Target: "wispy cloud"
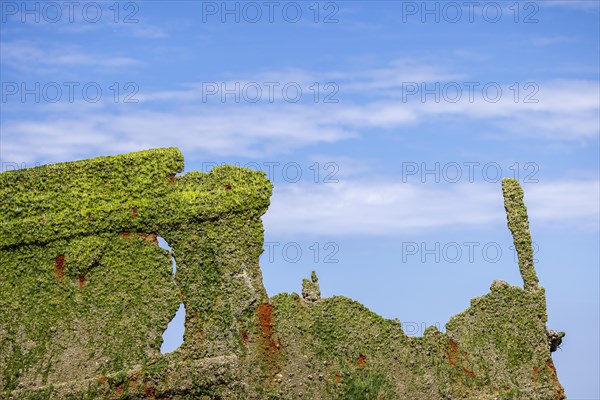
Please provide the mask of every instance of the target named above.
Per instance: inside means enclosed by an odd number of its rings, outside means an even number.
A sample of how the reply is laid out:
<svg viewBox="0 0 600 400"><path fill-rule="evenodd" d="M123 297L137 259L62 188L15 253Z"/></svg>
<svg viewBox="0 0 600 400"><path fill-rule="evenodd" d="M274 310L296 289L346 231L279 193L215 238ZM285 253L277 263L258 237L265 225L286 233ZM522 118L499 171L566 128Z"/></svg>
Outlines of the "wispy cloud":
<svg viewBox="0 0 600 400"><path fill-rule="evenodd" d="M545 36L537 37L532 38L530 42L534 45L539 46L548 46L560 44L571 43L578 41L577 37L572 36L558 35L553 35L549 36Z"/></svg>
<svg viewBox="0 0 600 400"><path fill-rule="evenodd" d="M164 38L168 37L167 31L159 26L154 26L146 24L142 26L138 24L133 24L131 30L131 32L134 37L153 39Z"/></svg>
<svg viewBox="0 0 600 400"><path fill-rule="evenodd" d="M31 118L33 109L28 109L28 119L10 118L2 121L3 139L2 155L5 159L49 161L89 156L98 152L102 154L168 145L179 145L184 151L227 156L261 157L279 155L320 143L332 143L359 137L365 131L371 129L395 130L409 127L417 131L424 124L443 117L447 121L470 122L481 127L476 131L464 133L476 137L484 126L487 139L499 140L532 137L551 141L583 142L596 140L599 132L597 117L600 110L598 81L560 80L536 82L535 86L525 91L521 82L518 102L511 84L501 84L502 96L495 102L485 100L480 93L485 82L481 82L474 101L462 83L470 79L466 74L445 71L405 61L395 61L388 67L362 71L315 73L293 70L259 74L257 81L301 82L306 91L312 81L339 80L339 104L313 103L310 99L299 103L289 103L277 97L275 103L261 101L256 104L228 102L222 104L219 97L202 101L202 83L193 82L174 90L139 93L140 104L123 106L120 110L105 103L105 108L79 104L52 105L51 117ZM405 77L413 82L424 79L422 83L431 88L438 84L441 89L450 78L465 77L456 83L463 86L463 96L455 103L443 97L436 101L430 94L424 100L420 92L410 96L402 96L402 84ZM41 50L25 46L12 50L11 62L21 62L48 55ZM73 53L61 55L51 62L55 65L78 65L94 62L96 58ZM105 65L122 66L136 61L114 59ZM379 93L379 96L368 96L367 92ZM534 102L525 102L527 94ZM41 144L32 149L31 143ZM253 82L248 79L239 82Z"/></svg>
<svg viewBox="0 0 600 400"><path fill-rule="evenodd" d="M470 229L490 227L495 228L506 223L500 183L431 185L403 183L391 179L387 181L346 180L337 184L322 184L312 188L301 185L289 185L276 188L269 211L263 218L266 227L271 233L284 236L315 235L342 237L355 235L364 236L384 236L423 232L442 229ZM557 181L527 185L525 199L532 224L571 229L597 230L599 213L599 180Z"/></svg>
<svg viewBox="0 0 600 400"><path fill-rule="evenodd" d="M237 82L241 87L252 82L297 82L307 90L315 82L334 82L339 89L340 106L326 107L327 111L321 115L343 127L361 128L376 127L392 128L418 124L439 116L454 117L461 120L487 120L498 133L505 135L545 138L552 140L584 140L596 137L599 132L597 117L600 107L598 100L600 96L599 82L582 80L557 80L529 82L508 83L476 80L463 73L449 71L407 60L395 60L386 67L357 71L335 71L318 74L294 70L259 74L255 80L224 80L225 87L232 89ZM170 101L186 103L201 101L203 92L202 83L191 83L182 89L141 94L141 100L153 102ZM492 86L489 97L494 97L495 87L501 88L499 99L490 100L483 95L485 85ZM282 101L281 91L275 91L275 101ZM456 94L455 87L459 87L460 97L456 102L453 98ZM426 90L437 91L438 95L424 94ZM414 94L409 93L408 89L415 90Z"/></svg>
<svg viewBox="0 0 600 400"><path fill-rule="evenodd" d="M162 112L138 111L120 115L112 115L101 112L85 115L79 118L65 117L44 121L13 121L4 123L2 129L8 140L3 139L2 154L6 161L31 162L37 160L54 161L84 157L99 153L116 153L163 146L179 146L186 152L204 152L217 155L232 155L258 157L268 154L283 154L312 144L333 142L353 138L353 133L332 124L326 124L315 109L287 106L288 107L258 108L249 107L220 109L212 108ZM36 143L35 147L31 147L30 143Z"/></svg>
<svg viewBox="0 0 600 400"><path fill-rule="evenodd" d="M122 68L141 64L141 61L130 57L98 54L73 46L66 48L55 46L50 46L49 48L37 46L25 41L15 41L11 42L1 42L2 52L2 64L20 71L40 73L42 74L55 73L65 68L74 67L118 68Z"/></svg>
<svg viewBox="0 0 600 400"><path fill-rule="evenodd" d="M599 229L600 199L600 180L563 180L531 185L527 188L526 199L532 220L541 224L550 224L559 228L572 227Z"/></svg>

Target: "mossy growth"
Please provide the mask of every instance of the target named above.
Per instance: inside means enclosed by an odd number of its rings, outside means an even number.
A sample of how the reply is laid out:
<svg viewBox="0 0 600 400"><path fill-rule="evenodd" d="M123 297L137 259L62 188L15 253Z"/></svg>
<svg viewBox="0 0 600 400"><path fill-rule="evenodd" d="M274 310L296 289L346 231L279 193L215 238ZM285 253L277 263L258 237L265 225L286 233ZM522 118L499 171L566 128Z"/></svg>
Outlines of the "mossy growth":
<svg viewBox="0 0 600 400"><path fill-rule="evenodd" d="M264 235L261 217L268 209L272 186L263 173L230 166L216 167L209 173L192 172L178 176L183 170L183 157L178 149L168 148L7 172L0 175L0 346L0 399L371 399L564 399L564 394L551 359L551 351L561 343L564 333L547 330L545 293L535 274L524 194L516 179L502 181L508 222L517 248L524 289L496 280L489 293L472 300L470 308L450 319L444 333L431 326L422 337L406 337L399 322L383 318L343 295L322 299L316 274L302 282L302 297L295 293L267 297L258 263ZM160 355L161 335L182 301L186 309L184 343L176 352ZM172 248L172 252L161 249L156 241L160 235ZM175 278L170 270L173 255L178 262Z"/></svg>
<svg viewBox="0 0 600 400"><path fill-rule="evenodd" d="M309 302L313 302L317 301L321 298L321 294L317 276L315 271L312 271L310 280L306 279L303 279L302 284L302 295L304 299Z"/></svg>
<svg viewBox="0 0 600 400"><path fill-rule="evenodd" d="M522 189L517 180L513 178L504 178L502 181L502 188L504 195L504 204L507 216L508 226L513 236L514 243L518 256L520 272L524 282L524 288L527 290L535 290L538 286L539 281L534 267L532 241L529 228L529 224L527 212L524 202L524 194Z"/></svg>
<svg viewBox="0 0 600 400"><path fill-rule="evenodd" d="M161 335L183 299L188 311L185 349L203 356L232 352L240 345L232 340L231 329L252 319L255 306L266 297L258 264L263 241L263 230L260 218L269 205L271 185L262 173L231 166L217 167L208 174L192 173L178 177L183 168L183 157L178 149L168 148L6 172L0 175L0 251L2 256L0 266L0 390L6 393L52 384L83 380L152 363L160 356ZM178 260L178 272L174 280L171 270L171 254L158 246L157 236L166 238ZM199 346L190 346L197 338Z"/></svg>

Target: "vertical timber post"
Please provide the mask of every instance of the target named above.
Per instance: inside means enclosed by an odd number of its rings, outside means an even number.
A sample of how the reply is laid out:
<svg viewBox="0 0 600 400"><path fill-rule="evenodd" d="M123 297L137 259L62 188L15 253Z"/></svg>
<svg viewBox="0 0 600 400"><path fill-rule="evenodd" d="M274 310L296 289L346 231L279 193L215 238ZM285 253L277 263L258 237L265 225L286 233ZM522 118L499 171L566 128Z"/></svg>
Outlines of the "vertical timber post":
<svg viewBox="0 0 600 400"><path fill-rule="evenodd" d="M507 216L508 227L512 234L514 243L518 256L519 268L524 284L524 290L529 291L537 289L539 281L534 267L532 243L529 227L527 211L524 201L524 193L518 181L513 178L503 178L502 185L504 200L504 204Z"/></svg>

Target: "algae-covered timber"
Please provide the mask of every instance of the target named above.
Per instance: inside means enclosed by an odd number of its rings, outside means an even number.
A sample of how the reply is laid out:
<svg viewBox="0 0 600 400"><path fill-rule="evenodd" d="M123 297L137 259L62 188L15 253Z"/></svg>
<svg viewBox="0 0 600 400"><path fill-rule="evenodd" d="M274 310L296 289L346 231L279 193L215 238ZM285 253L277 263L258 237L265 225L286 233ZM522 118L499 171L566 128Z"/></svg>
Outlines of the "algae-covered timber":
<svg viewBox="0 0 600 400"><path fill-rule="evenodd" d="M547 329L546 296L536 276L523 191L515 179L504 179L502 185L509 228L513 236L524 286L519 288L498 280L492 283L489 293L473 299L469 308L449 320L444 334L431 326L422 337L408 337L397 322L382 318L354 300L339 296L321 299L317 275L303 281L301 294L280 294L268 299L258 261L263 248L262 216L268 209L272 186L263 173L232 166L215 167L210 173L190 172L183 175L183 156L177 148L165 148L0 173L0 399L261 399L565 399L551 357L565 334ZM161 336L181 303L186 307L184 344L171 354L160 354ZM158 237L164 238L173 251L158 247ZM171 272L171 257L177 260L176 277Z"/></svg>

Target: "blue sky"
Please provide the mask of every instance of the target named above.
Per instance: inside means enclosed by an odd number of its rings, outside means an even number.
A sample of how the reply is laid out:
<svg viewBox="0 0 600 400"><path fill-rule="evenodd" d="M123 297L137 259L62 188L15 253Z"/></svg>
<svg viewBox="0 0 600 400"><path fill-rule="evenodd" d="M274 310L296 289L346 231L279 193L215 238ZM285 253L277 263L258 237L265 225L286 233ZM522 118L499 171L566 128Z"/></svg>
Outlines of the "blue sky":
<svg viewBox="0 0 600 400"><path fill-rule="evenodd" d="M214 164L235 163L265 170L275 185L271 208L264 217L267 250L260 259L268 294L300 290L301 279L316 269L324 295L349 295L388 319L398 318L409 333L419 335L426 324L443 327L449 317L467 308L471 298L487 293L494 278L521 285L503 209L499 176L517 176L524 185L541 284L546 288L550 328L567 331L564 345L552 356L569 399L599 399L599 107L600 37L598 1L427 2L387 1L208 2L196 1L80 2L71 9L62 2L1 2L1 157L3 170L167 146L179 146L186 158L186 170L209 170Z"/></svg>

